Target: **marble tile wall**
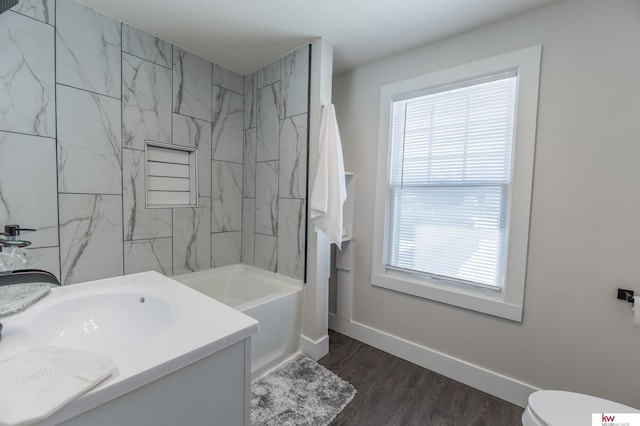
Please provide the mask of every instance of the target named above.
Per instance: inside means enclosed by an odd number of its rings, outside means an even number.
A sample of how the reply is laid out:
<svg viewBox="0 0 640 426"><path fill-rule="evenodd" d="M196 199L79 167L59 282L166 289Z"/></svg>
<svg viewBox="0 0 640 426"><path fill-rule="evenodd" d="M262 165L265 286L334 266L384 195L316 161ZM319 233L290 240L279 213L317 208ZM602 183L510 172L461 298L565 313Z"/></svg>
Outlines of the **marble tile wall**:
<svg viewBox="0 0 640 426"><path fill-rule="evenodd" d="M304 46L245 77L244 84L244 153L241 254L242 262L299 279L304 279L305 270L308 122L308 102L310 46Z"/></svg>
<svg viewBox="0 0 640 426"><path fill-rule="evenodd" d="M244 183L245 139L243 121L247 115L243 77L159 39L99 13L72 0L22 0L12 10L0 15L0 202L0 226L11 222L38 229L24 237L33 242L31 252L37 266L54 272L66 284L148 270L170 275L241 262L244 223L254 225L249 213L243 218L243 186L255 188L255 174L249 176L251 185ZM199 188L198 207L145 209L144 148L146 140L197 148ZM270 102L279 110L283 99L274 97Z"/></svg>
<svg viewBox="0 0 640 426"><path fill-rule="evenodd" d="M0 16L0 182L0 224L15 223L38 229L27 237L33 242L31 252L39 267L53 271L65 284L152 269L169 275L243 262L297 278L304 279L309 61L310 47L303 47L245 77L239 75L71 0L23 0L16 7ZM145 208L144 147L147 140L198 148L199 207L149 209Z"/></svg>

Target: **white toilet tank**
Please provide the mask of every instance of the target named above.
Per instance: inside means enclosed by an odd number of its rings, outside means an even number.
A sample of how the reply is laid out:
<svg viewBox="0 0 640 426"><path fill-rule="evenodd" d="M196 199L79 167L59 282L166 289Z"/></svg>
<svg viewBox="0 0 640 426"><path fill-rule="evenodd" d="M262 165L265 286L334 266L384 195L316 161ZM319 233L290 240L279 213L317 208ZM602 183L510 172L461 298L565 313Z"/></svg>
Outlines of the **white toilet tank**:
<svg viewBox="0 0 640 426"><path fill-rule="evenodd" d="M640 410L614 402L588 395L564 391L542 390L531 394L528 399L528 406L522 417L523 426L583 426L592 424L592 413L640 413Z"/></svg>

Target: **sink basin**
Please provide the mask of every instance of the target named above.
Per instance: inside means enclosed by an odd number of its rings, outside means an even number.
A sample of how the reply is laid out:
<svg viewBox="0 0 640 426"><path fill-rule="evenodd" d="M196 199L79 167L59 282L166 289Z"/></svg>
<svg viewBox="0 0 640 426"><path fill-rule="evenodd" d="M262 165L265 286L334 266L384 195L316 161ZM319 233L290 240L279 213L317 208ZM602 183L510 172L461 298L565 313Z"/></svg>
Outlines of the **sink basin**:
<svg viewBox="0 0 640 426"><path fill-rule="evenodd" d="M172 322L172 312L170 306L160 298L147 294L136 292L115 291L102 294L87 294L65 299L49 304L32 319L29 329L32 338L45 344L83 350L109 353L122 347L139 343L159 333Z"/></svg>
<svg viewBox="0 0 640 426"><path fill-rule="evenodd" d="M0 361L34 349L49 346L77 349L109 355L117 366L116 372L103 382L38 424L42 426L58 425L100 406L110 406L112 401L122 401L121 397L137 390L144 400L139 409L153 417L159 408L171 410L173 406L162 403L164 397L158 398L158 386L144 387L164 379L176 385L174 374L205 359L209 359L224 349L242 342L259 331L257 321L221 303L156 272L151 271L52 288L50 295L20 313L2 318L3 331L0 343ZM181 380L192 381L194 369L186 370ZM183 396L185 387L179 385L178 397L166 399L170 401ZM95 422L74 423L70 424L94 424ZM113 424L127 424L131 422L117 422ZM210 377L208 371L203 377Z"/></svg>

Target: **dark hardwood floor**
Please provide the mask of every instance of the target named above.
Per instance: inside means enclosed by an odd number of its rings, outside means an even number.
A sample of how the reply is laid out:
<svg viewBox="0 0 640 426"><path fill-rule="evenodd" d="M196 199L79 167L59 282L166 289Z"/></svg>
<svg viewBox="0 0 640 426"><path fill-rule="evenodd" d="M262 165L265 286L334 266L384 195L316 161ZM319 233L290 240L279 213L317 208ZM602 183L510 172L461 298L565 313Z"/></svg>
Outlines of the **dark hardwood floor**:
<svg viewBox="0 0 640 426"><path fill-rule="evenodd" d="M522 408L463 384L374 348L336 332L329 331L330 352L318 362L345 380L353 384L357 391L356 396L330 425L368 426L393 425L501 426L521 425Z"/></svg>

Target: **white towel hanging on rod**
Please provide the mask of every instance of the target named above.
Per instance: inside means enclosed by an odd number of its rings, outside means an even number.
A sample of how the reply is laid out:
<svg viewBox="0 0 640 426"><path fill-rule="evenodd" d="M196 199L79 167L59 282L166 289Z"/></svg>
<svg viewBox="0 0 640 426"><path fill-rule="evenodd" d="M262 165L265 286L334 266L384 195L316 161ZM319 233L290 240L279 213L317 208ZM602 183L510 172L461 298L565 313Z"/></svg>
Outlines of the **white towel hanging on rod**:
<svg viewBox="0 0 640 426"><path fill-rule="evenodd" d="M346 192L345 175L341 140L335 114L335 107L331 104L323 108L321 117L318 165L309 201L310 219L314 224L316 231L320 230L326 234L331 241L341 248L343 233L343 204L347 196Z"/></svg>

